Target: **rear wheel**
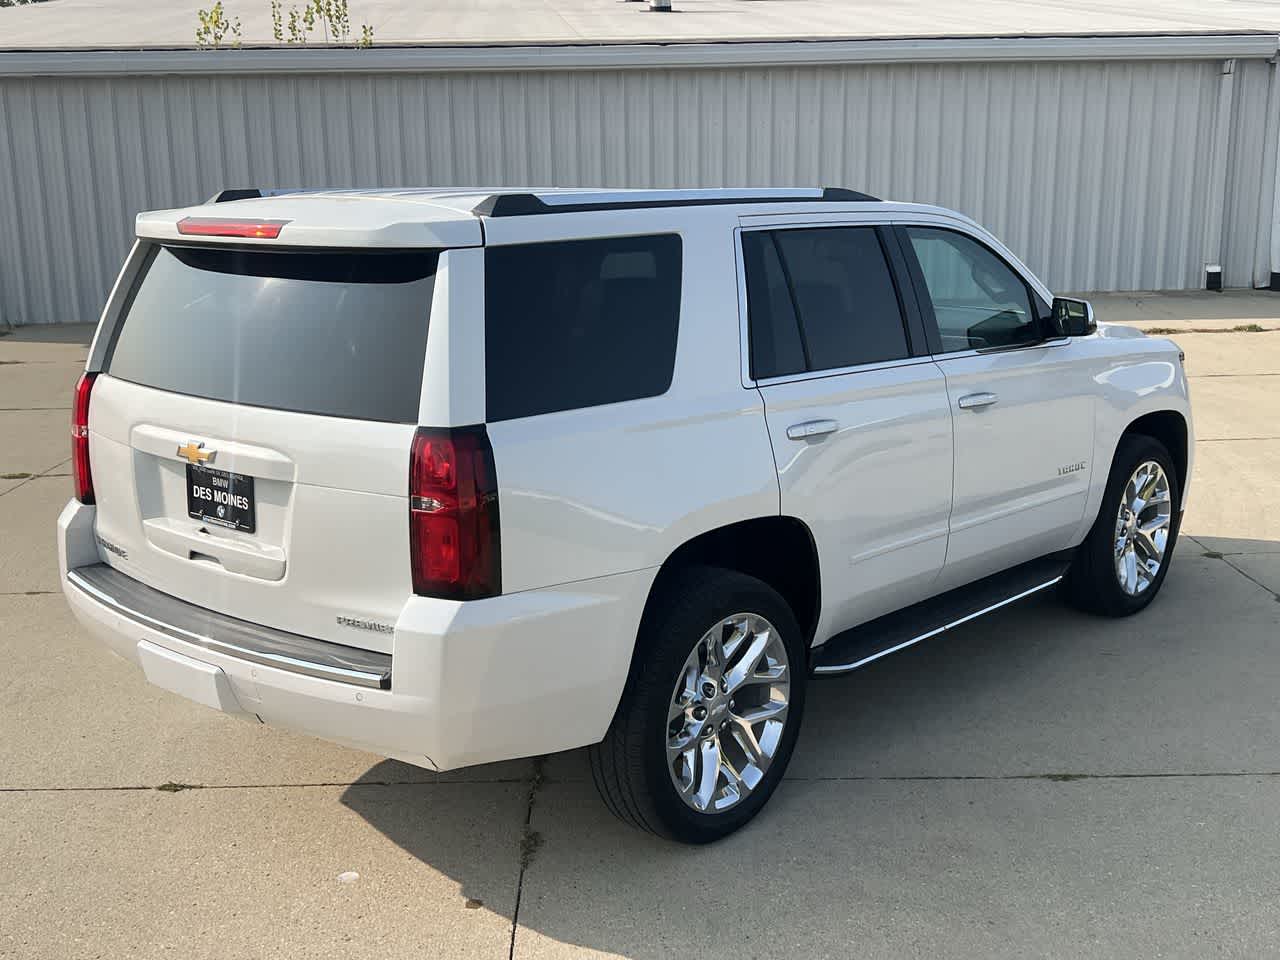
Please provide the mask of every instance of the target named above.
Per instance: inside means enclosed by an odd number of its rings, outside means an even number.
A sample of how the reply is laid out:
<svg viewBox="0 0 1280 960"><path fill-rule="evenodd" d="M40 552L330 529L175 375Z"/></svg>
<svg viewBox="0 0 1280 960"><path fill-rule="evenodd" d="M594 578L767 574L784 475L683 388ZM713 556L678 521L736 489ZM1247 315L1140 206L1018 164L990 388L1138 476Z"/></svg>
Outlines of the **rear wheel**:
<svg viewBox="0 0 1280 960"><path fill-rule="evenodd" d="M618 710L604 742L589 748L593 777L605 803L620 819L666 837L689 843L706 843L739 829L759 811L779 783L793 750L803 710L808 670L803 637L791 609L776 591L755 578L720 568L694 568L672 575L652 600L641 627L637 658Z"/></svg>
<svg viewBox="0 0 1280 960"><path fill-rule="evenodd" d="M1107 616L1126 616L1142 610L1156 597L1166 575L1178 533L1180 492L1172 459L1164 445L1152 438L1137 434L1124 437L1119 445L1097 520L1085 541L1079 547L1067 577L1067 594L1076 607Z"/></svg>

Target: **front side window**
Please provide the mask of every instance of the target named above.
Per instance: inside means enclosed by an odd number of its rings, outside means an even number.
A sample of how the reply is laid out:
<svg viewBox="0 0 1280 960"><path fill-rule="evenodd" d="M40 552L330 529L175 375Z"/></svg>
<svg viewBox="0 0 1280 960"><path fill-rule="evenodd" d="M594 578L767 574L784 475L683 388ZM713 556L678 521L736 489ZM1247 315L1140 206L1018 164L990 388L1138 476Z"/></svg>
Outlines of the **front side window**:
<svg viewBox="0 0 1280 960"><path fill-rule="evenodd" d="M924 227L907 227L906 232L921 271L941 339L942 353L1015 346L1037 341L1040 336L1027 287L1022 278L1000 258L980 243L956 231Z"/></svg>
<svg viewBox="0 0 1280 960"><path fill-rule="evenodd" d="M829 370L907 358L910 352L896 288L875 227L838 227L755 231L744 234L743 247L746 276L752 371L757 379L797 372Z"/></svg>
<svg viewBox="0 0 1280 960"><path fill-rule="evenodd" d="M487 420L491 422L650 397L665 393L672 383L680 312L682 259L680 235L668 234L524 244L490 247L485 252L485 344Z"/></svg>

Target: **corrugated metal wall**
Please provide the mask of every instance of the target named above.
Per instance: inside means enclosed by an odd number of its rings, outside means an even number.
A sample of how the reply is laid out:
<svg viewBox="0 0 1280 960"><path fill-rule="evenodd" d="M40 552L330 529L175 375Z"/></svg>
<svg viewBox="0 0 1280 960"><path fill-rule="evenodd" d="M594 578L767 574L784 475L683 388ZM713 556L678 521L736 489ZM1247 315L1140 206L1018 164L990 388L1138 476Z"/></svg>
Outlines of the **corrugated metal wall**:
<svg viewBox="0 0 1280 960"><path fill-rule="evenodd" d="M1074 290L1193 288L1202 286L1208 200L1221 187L1208 181L1223 62L1197 61L1023 63L412 74L0 79L0 277L0 319L13 324L94 320L129 242L135 211L197 202L225 186L498 185L846 185L889 197L941 203L971 214L1003 238L1054 288ZM1241 60L1235 76L1223 251L1229 285L1252 281L1259 239L1269 242L1270 176L1262 127L1268 111L1271 65Z"/></svg>
<svg viewBox="0 0 1280 960"><path fill-rule="evenodd" d="M1232 114L1230 128L1222 259L1224 285L1231 287L1266 285L1270 278L1270 238L1274 214L1273 200L1277 143L1276 112L1280 105L1274 101L1274 66L1266 61L1242 60L1236 62Z"/></svg>

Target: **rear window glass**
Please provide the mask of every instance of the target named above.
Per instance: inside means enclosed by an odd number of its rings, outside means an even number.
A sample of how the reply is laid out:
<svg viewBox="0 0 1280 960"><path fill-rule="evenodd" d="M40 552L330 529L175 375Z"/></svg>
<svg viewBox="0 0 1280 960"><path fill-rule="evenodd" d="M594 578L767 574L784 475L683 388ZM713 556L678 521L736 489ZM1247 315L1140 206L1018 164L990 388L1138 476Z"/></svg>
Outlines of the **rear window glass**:
<svg viewBox="0 0 1280 960"><path fill-rule="evenodd" d="M654 235L490 247L485 253L486 371L487 420L496 421L648 397L664 393L672 383L681 295L681 241L678 235Z"/></svg>
<svg viewBox="0 0 1280 960"><path fill-rule="evenodd" d="M418 416L428 322L438 253L434 251L354 252L251 251L174 246L154 248L127 305L104 369L111 376L162 390L228 402L355 419L415 423Z"/></svg>

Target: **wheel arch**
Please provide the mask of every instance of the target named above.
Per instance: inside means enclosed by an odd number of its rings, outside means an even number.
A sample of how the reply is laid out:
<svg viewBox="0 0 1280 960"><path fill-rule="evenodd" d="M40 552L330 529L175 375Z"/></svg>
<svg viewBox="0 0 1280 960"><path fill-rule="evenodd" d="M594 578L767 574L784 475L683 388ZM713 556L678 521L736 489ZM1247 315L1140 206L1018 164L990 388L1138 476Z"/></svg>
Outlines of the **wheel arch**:
<svg viewBox="0 0 1280 960"><path fill-rule="evenodd" d="M778 591L791 608L805 635L806 647L812 642L821 610L820 568L817 547L811 530L804 521L792 516L771 515L738 521L702 532L676 547L662 564L651 586L645 612L672 572L691 566L714 566L735 570L763 581Z"/></svg>
<svg viewBox="0 0 1280 960"><path fill-rule="evenodd" d="M1174 462L1177 477L1179 497L1184 499L1187 489L1189 465L1189 430L1187 420L1180 411L1167 409L1147 413L1130 422L1122 432L1112 453L1112 463L1124 438L1131 435L1143 435L1159 441L1169 452Z"/></svg>
<svg viewBox="0 0 1280 960"><path fill-rule="evenodd" d="M1116 585L1116 537L1119 530L1114 514L1104 515L1102 511L1108 492L1114 489L1113 482L1120 485L1121 496L1134 468L1141 461L1124 463L1122 470L1118 458L1127 438L1140 438L1150 443L1157 443L1167 451L1172 462L1170 484L1177 487L1181 501L1185 503L1185 486L1192 464L1193 440L1189 418L1177 409L1163 408L1149 411L1131 420L1116 438L1104 482L1098 485L1099 508L1083 541L1079 545L1066 578L1065 594L1075 607L1088 612L1113 617L1128 616L1144 609L1158 591L1168 568L1168 562L1180 525L1180 507L1175 504L1169 532L1171 539L1161 557L1161 566L1157 574L1159 581L1142 592L1134 593Z"/></svg>

